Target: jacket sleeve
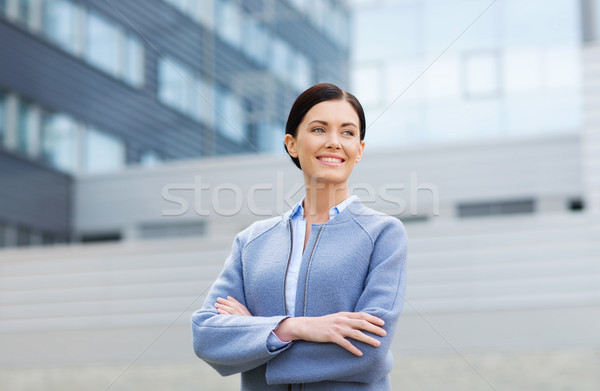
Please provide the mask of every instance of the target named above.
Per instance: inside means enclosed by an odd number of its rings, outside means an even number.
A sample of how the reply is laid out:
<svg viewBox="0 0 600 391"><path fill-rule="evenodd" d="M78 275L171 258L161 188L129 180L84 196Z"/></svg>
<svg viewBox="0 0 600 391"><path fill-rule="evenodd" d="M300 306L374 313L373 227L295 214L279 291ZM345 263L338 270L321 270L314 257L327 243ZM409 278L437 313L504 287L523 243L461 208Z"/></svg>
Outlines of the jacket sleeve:
<svg viewBox="0 0 600 391"><path fill-rule="evenodd" d="M386 337L373 336L381 341L381 346L375 347L352 339L348 339L364 353L359 358L335 343L317 343L300 340L295 341L293 345L268 363L266 375L268 384L303 383L322 381L338 381L368 383L376 382L388 374L393 366L393 358L389 350L396 326L403 306L406 280L407 237L403 225L399 222L386 226L376 239L371 257L371 263L363 291L355 308L355 312L365 312L385 320Z"/></svg>
<svg viewBox="0 0 600 391"><path fill-rule="evenodd" d="M245 306L246 304L243 286L242 265L241 259L242 249L240 234L235 240L231 251L220 274L209 290L203 306L192 315L192 327L193 345L196 355L214 368L223 376L246 371L261 365L286 349L292 344L282 347L267 346L267 342L272 330L276 329L285 316L264 317L252 316L220 315L214 306L218 297L232 296Z"/></svg>

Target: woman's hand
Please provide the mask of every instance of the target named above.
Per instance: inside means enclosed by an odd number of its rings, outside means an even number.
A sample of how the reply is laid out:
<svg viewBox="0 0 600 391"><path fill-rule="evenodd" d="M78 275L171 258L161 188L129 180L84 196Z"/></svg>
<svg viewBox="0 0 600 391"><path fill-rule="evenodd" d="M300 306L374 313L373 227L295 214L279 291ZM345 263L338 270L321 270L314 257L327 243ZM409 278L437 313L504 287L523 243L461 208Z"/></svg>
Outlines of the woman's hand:
<svg viewBox="0 0 600 391"><path fill-rule="evenodd" d="M217 302L213 305L216 307L219 314L229 315L252 316L252 315L244 305L239 302L234 298L229 296L225 299L218 297Z"/></svg>
<svg viewBox="0 0 600 391"><path fill-rule="evenodd" d="M368 344L378 348L380 341L364 333L364 331L383 337L387 334L382 327L385 323L382 319L366 313L360 312L342 312L319 317L305 317L287 318L282 321L274 332L280 340L285 341L298 340L298 339L315 342L328 342L335 343L346 349L357 356L362 356L362 352L346 338L351 338Z"/></svg>

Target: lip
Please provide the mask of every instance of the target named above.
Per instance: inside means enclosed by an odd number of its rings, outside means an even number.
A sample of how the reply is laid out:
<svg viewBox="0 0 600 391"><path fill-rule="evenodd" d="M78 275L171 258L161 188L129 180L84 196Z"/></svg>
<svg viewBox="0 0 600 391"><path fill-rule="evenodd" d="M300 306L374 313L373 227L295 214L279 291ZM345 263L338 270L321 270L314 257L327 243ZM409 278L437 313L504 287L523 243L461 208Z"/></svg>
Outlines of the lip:
<svg viewBox="0 0 600 391"><path fill-rule="evenodd" d="M329 166L336 167L341 165L345 162L344 158L338 155L332 154L323 154L318 156L317 155L317 159L321 164ZM339 159L342 161L338 163L330 162L329 162L321 160L321 158L327 158L327 157L332 158Z"/></svg>

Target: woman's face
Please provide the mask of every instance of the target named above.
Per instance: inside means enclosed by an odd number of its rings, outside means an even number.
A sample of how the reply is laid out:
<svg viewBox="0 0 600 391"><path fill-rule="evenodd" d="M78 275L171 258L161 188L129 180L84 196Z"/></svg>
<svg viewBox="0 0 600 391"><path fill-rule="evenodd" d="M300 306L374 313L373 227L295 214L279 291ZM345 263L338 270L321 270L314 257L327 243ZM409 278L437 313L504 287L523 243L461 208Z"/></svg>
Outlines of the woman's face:
<svg viewBox="0 0 600 391"><path fill-rule="evenodd" d="M342 183L347 181L355 164L360 160L364 147L364 140L360 141L360 124L358 116L352 105L345 100L334 100L318 103L309 110L298 127L296 137L286 134L285 141L288 151L292 157L298 157L304 175L312 180L333 183Z"/></svg>

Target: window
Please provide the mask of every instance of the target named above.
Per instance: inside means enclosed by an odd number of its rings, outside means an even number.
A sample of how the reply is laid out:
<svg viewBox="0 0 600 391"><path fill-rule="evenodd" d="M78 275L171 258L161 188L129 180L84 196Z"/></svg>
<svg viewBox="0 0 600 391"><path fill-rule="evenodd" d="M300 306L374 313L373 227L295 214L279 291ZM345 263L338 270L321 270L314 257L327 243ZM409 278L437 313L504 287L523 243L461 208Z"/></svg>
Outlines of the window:
<svg viewBox="0 0 600 391"><path fill-rule="evenodd" d="M436 100L441 99L459 99L461 94L460 81L460 58L453 56L448 56L437 61L427 70L424 76L426 87L427 98ZM466 73L467 93L473 96L493 93L498 86L488 86L488 83L497 82L497 76L492 72L495 72L495 68L489 71L483 68L479 56L466 62Z"/></svg>
<svg viewBox="0 0 600 391"><path fill-rule="evenodd" d="M512 94L517 93L523 93L533 91L539 91L542 86L543 64L542 53L541 49L534 48L520 49L506 48L503 58L504 85L507 92Z"/></svg>
<svg viewBox="0 0 600 391"><path fill-rule="evenodd" d="M530 214L535 213L535 200L531 199L520 199L516 200L507 200L495 202L485 202L463 203L457 204L458 216L462 218L467 217L515 214Z"/></svg>
<svg viewBox="0 0 600 391"><path fill-rule="evenodd" d="M123 58L124 64L122 64L123 74L123 78L132 85L139 86L143 85L145 72L144 71L144 48L140 40L132 35L127 35L125 38L125 48Z"/></svg>
<svg viewBox="0 0 600 391"><path fill-rule="evenodd" d="M120 32L117 27L103 18L90 12L87 17L86 32L86 42L85 55L86 59L96 66L105 71L114 75L118 75L119 70L119 44Z"/></svg>
<svg viewBox="0 0 600 391"><path fill-rule="evenodd" d="M191 15L195 20L203 24L211 29L214 23L213 14L213 1L184 0L164 0L169 4L178 9L183 13L187 15Z"/></svg>
<svg viewBox="0 0 600 391"><path fill-rule="evenodd" d="M255 61L262 65L266 65L268 50L268 41L269 37L265 27L260 23L249 16L244 19L242 28L243 32L243 49L245 53Z"/></svg>
<svg viewBox="0 0 600 391"><path fill-rule="evenodd" d="M188 7L189 3L188 0L166 0L166 2L179 9L183 11L186 11Z"/></svg>
<svg viewBox="0 0 600 391"><path fill-rule="evenodd" d="M498 57L495 52L488 52L473 52L466 55L463 59L464 93L469 98L482 98L499 95L500 81L498 61Z"/></svg>
<svg viewBox="0 0 600 391"><path fill-rule="evenodd" d="M338 8L333 14L333 20L332 20L334 28L333 35L334 33L334 38L338 44L344 48L348 48L350 41L348 14L344 11Z"/></svg>
<svg viewBox="0 0 600 391"><path fill-rule="evenodd" d="M242 38L241 34L242 30L241 31L242 22L241 11L234 1L230 0L217 0L215 4L216 8L215 13L216 14L217 32L226 42L235 47L240 47Z"/></svg>
<svg viewBox="0 0 600 391"><path fill-rule="evenodd" d="M69 0L44 1L43 16L43 30L50 39L63 48L71 52L75 52L77 48L77 7Z"/></svg>
<svg viewBox="0 0 600 391"><path fill-rule="evenodd" d="M246 137L244 111L238 98L224 88L218 87L216 90L216 107L220 115L217 122L217 130L230 139L236 141L241 141Z"/></svg>
<svg viewBox="0 0 600 391"><path fill-rule="evenodd" d="M188 236L195 237L207 234L206 233L206 222L202 221L198 222L194 222L176 223L172 222L166 223L159 222L153 223L147 223L139 225L139 233L141 238L147 239L151 239L173 237L184 237Z"/></svg>
<svg viewBox="0 0 600 391"><path fill-rule="evenodd" d="M74 173L78 167L78 150L77 145L78 141L77 132L77 124L69 117L62 114L48 113L43 117L42 124L42 158L58 169Z"/></svg>
<svg viewBox="0 0 600 391"><path fill-rule="evenodd" d="M529 45L538 46L542 45L571 44L576 45L580 40L581 32L579 28L580 23L580 2L565 0L557 0L550 2L543 0L505 0L498 3L498 10L503 16L503 39L506 46L524 46Z"/></svg>
<svg viewBox="0 0 600 391"><path fill-rule="evenodd" d="M116 137L92 128L87 128L85 133L84 146L84 171L90 173L96 173L116 170L122 168L125 164L125 147L122 141Z"/></svg>
<svg viewBox="0 0 600 391"><path fill-rule="evenodd" d="M289 69L288 68L290 52L288 46L286 42L278 38L274 37L272 41L271 54L271 60L269 63L270 68L279 78L283 80L287 80L289 73Z"/></svg>
<svg viewBox="0 0 600 391"><path fill-rule="evenodd" d="M159 99L165 104L193 118L204 122L210 125L214 123L213 112L213 88L205 79L198 75L194 74L190 68L176 60L171 58L167 60L161 59L159 62Z"/></svg>
<svg viewBox="0 0 600 391"><path fill-rule="evenodd" d="M261 122L257 124L257 139L258 147L261 152L280 153L284 153L283 142L285 125L280 123L270 122Z"/></svg>
<svg viewBox="0 0 600 391"><path fill-rule="evenodd" d="M17 128L16 146L19 151L26 153L29 151L31 142L32 114L32 108L30 104L23 101L19 101L18 109Z"/></svg>
<svg viewBox="0 0 600 391"><path fill-rule="evenodd" d="M20 21L27 25L29 25L31 21L32 13L32 9L34 5L34 0L17 0L17 16Z"/></svg>
<svg viewBox="0 0 600 391"><path fill-rule="evenodd" d="M159 97L162 102L181 111L185 112L192 106L191 101L192 93L189 91L190 87L188 83L193 82L193 75L190 69L172 58L167 60L161 59L159 63Z"/></svg>
<svg viewBox="0 0 600 391"><path fill-rule="evenodd" d="M296 57L295 69L295 73L291 76L293 80L294 84L299 91L303 91L308 88L312 85L312 74L311 65L308 59L302 54L298 53Z"/></svg>

